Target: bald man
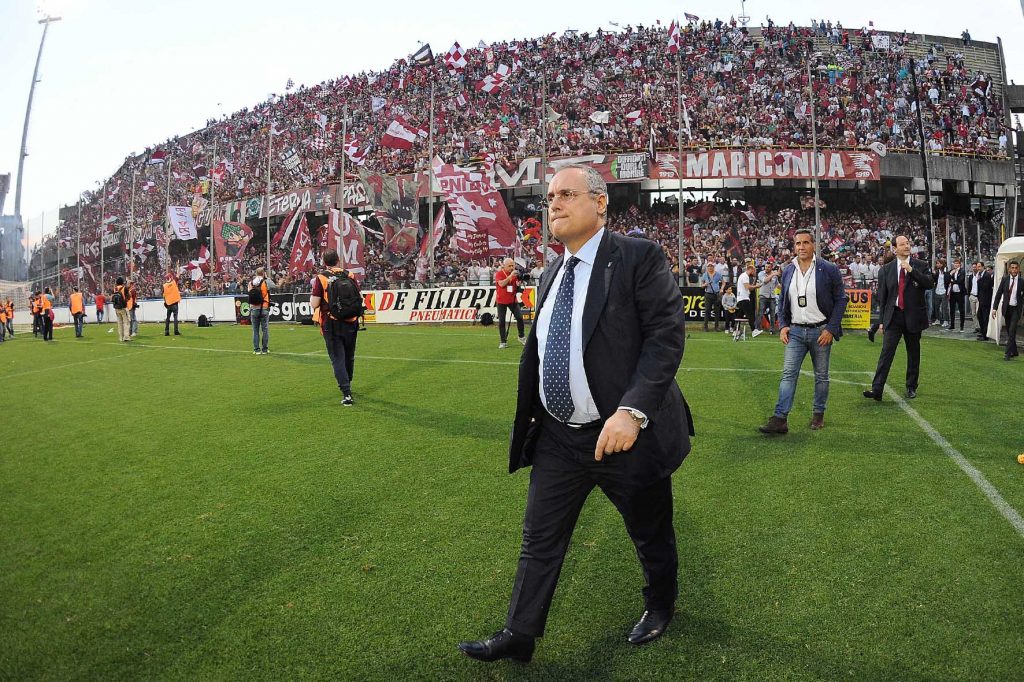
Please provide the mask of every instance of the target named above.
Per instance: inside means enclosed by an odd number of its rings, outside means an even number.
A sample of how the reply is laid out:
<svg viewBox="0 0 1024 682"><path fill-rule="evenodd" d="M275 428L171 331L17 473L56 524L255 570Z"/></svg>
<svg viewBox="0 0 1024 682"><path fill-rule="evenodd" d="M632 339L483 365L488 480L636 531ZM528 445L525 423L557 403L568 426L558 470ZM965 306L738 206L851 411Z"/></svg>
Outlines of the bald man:
<svg viewBox="0 0 1024 682"><path fill-rule="evenodd" d="M518 339L521 344L525 345L525 330L521 307L516 296L520 287L520 282L514 259L506 258L495 274L496 296L498 323L500 338L499 349L507 348L507 327L506 313L510 311L517 323Z"/></svg>

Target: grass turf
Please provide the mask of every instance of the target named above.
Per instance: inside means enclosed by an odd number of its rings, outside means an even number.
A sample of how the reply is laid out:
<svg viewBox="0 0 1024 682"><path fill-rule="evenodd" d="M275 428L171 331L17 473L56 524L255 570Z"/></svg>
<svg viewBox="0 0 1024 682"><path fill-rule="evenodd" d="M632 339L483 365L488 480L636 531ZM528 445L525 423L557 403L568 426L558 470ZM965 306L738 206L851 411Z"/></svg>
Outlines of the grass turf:
<svg viewBox="0 0 1024 682"><path fill-rule="evenodd" d="M506 475L506 440L514 404L518 344L498 351L495 328L374 327L359 337L353 408L342 408L319 335L311 327L273 326L270 356L253 357L249 327L184 328L184 336L166 338L159 327L144 325L136 342L118 345L109 325L90 325L81 341L62 328L48 346L26 334L0 347L0 371L6 391L0 464L0 679L254 678L401 679L1018 679L1024 664L1024 541L950 458L890 399L878 405L859 396L880 350L861 335L848 335L832 351L833 380L825 431L807 431L813 378L802 376L788 437L767 439L755 431L775 406L782 350L772 336L737 345L722 334L692 332L679 376L699 430L692 453L674 479L681 567L678 612L666 638L641 649L626 644L624 636L641 611L639 567L617 513L599 492L590 497L576 530L544 638L531 665L479 664L456 652L457 640L484 636L502 626L515 567L528 474ZM992 482L1011 506L1024 511L1020 391L1024 366L1003 361L992 345L925 338L920 397L911 405ZM901 350L891 376L898 387L904 369Z"/></svg>

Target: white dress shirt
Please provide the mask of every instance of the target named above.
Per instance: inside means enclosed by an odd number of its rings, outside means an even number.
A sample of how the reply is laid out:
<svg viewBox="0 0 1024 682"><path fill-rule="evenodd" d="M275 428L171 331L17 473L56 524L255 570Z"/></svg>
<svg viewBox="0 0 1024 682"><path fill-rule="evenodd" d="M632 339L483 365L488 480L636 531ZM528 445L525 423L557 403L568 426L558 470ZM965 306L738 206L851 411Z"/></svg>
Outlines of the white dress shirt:
<svg viewBox="0 0 1024 682"><path fill-rule="evenodd" d="M816 256L812 261L806 273L802 273L797 258L792 259L795 268L788 291L790 301L791 323L796 324L816 324L823 322L826 318L817 305L816 298ZM799 296L806 296L807 305L803 307L799 306Z"/></svg>
<svg viewBox="0 0 1024 682"><path fill-rule="evenodd" d="M540 380L540 395L542 403L547 410L543 373L546 340L556 297L565 272L565 263L574 255L579 261L574 268L573 306L570 321L570 342L569 379L574 408L570 423L577 424L587 423L600 419L600 414L593 399L586 376L583 359L582 319L590 280L597 251L606 229L601 228L574 254L566 248L561 267L554 277L545 300L537 317L537 332Z"/></svg>
<svg viewBox="0 0 1024 682"><path fill-rule="evenodd" d="M1020 299L1021 276L1019 274L1016 278L1011 277L1008 286L1008 306L1017 306Z"/></svg>

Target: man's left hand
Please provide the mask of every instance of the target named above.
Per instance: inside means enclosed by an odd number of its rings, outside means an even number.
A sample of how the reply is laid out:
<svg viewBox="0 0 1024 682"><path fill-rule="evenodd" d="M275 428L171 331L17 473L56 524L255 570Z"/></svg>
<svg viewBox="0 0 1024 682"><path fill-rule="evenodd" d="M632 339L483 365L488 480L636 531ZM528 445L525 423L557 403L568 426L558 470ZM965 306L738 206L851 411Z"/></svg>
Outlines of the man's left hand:
<svg viewBox="0 0 1024 682"><path fill-rule="evenodd" d="M618 409L604 424L595 449L595 461L601 461L604 456L629 450L635 442L640 431L640 427L628 412Z"/></svg>
<svg viewBox="0 0 1024 682"><path fill-rule="evenodd" d="M824 328L819 335L818 344L820 346L827 346L833 342L834 338L831 332Z"/></svg>

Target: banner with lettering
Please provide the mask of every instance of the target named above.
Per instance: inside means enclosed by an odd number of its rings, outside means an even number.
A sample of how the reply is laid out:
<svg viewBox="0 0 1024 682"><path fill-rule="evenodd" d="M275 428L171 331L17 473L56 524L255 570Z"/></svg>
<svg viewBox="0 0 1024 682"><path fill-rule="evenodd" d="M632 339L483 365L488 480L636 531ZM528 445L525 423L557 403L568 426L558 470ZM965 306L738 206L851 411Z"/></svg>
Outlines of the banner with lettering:
<svg viewBox="0 0 1024 682"><path fill-rule="evenodd" d="M444 164L435 159L433 170L446 202L454 217L455 241L460 257L470 259L511 255L516 241L516 230L512 223L503 199L484 169L470 169L451 164Z"/></svg>
<svg viewBox="0 0 1024 682"><path fill-rule="evenodd" d="M226 281L233 280L237 275L238 267L243 257L246 248L253 235L252 231L245 223L229 222L214 220L212 225L215 241L215 250L218 268L222 278Z"/></svg>
<svg viewBox="0 0 1024 682"><path fill-rule="evenodd" d="M190 206L168 206L167 210L168 220L173 229L174 233L179 240L189 240L198 238L195 220Z"/></svg>
<svg viewBox="0 0 1024 682"><path fill-rule="evenodd" d="M880 156L874 151L851 151L819 150L817 157L809 150L760 150L746 151L712 150L710 151L683 154L682 170L684 178L703 179L743 178L750 179L811 179L815 173L821 180L878 180L880 176ZM680 166L678 153L665 152L658 155L658 163L652 168L651 178L656 179L678 179Z"/></svg>

